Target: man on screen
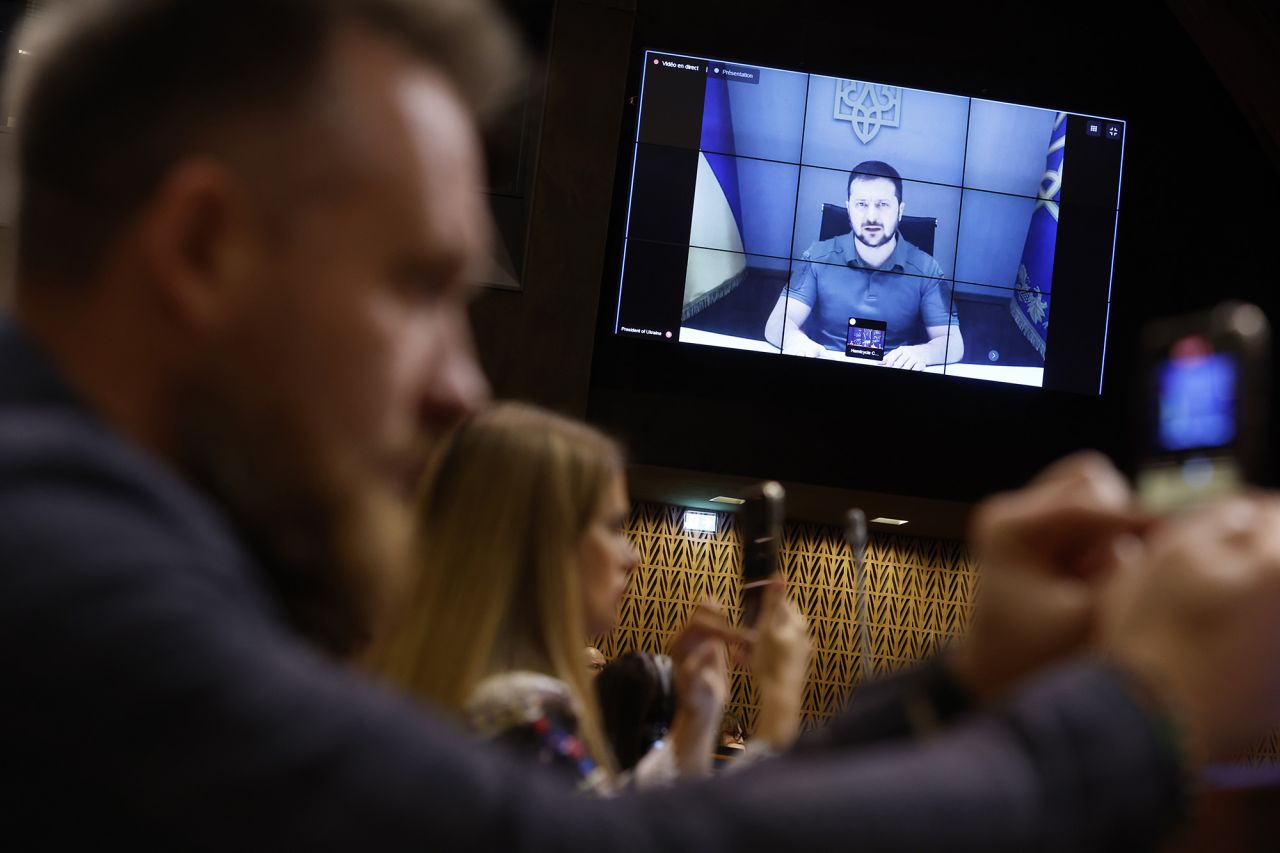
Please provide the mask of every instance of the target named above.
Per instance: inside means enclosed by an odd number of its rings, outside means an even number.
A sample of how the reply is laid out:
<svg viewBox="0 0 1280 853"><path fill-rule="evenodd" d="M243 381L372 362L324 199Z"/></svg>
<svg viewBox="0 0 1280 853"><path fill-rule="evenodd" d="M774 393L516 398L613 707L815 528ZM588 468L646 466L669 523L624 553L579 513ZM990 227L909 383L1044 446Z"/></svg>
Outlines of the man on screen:
<svg viewBox="0 0 1280 853"><path fill-rule="evenodd" d="M822 358L830 351L844 352L848 327L852 318L881 320L887 324L884 365L918 371L929 365L959 361L963 354L963 343L948 284L939 262L897 233L904 209L901 175L891 166L879 161L865 161L854 168L849 176L847 205L852 232L814 243L802 254L803 261L778 300L766 324L765 338L788 354Z"/></svg>

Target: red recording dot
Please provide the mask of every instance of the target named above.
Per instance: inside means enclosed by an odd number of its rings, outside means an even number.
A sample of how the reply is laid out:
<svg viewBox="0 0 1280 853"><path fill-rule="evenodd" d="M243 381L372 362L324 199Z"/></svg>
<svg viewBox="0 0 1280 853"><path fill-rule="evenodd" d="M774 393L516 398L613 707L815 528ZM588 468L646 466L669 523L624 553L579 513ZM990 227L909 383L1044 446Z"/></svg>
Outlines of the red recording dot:
<svg viewBox="0 0 1280 853"><path fill-rule="evenodd" d="M656 58L653 62L653 64L657 65L659 64L659 60L657 59Z"/></svg>

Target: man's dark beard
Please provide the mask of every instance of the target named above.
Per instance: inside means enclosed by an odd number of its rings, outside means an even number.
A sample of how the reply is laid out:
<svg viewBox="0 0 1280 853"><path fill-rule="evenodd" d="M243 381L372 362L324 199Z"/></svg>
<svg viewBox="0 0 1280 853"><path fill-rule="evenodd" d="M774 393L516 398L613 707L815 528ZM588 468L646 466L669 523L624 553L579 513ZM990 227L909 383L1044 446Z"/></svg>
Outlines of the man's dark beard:
<svg viewBox="0 0 1280 853"><path fill-rule="evenodd" d="M885 228L882 224L883 238L880 242L874 244L869 242L858 233L858 229L854 229L854 235L856 239L864 245L870 248L878 248L890 242L896 237L897 229L896 224L892 230Z"/></svg>
<svg viewBox="0 0 1280 853"><path fill-rule="evenodd" d="M183 463L187 474L221 506L264 571L264 579L294 629L322 649L336 656L351 656L367 644L386 581L402 575L409 516L396 498L349 472L339 472L308 436L306 428L287 412L258 410L248 417L235 415L253 406L217 405L206 389L200 402L185 408L189 415L184 435Z"/></svg>

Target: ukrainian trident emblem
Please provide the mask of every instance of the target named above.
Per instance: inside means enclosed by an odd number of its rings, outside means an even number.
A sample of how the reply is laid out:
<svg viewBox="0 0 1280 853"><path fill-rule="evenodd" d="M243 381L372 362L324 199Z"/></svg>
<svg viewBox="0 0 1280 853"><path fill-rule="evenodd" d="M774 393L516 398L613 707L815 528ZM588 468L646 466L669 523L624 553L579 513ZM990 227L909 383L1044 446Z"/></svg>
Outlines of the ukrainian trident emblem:
<svg viewBox="0 0 1280 853"><path fill-rule="evenodd" d="M902 88L851 80L836 80L835 99L833 118L850 122L855 136L864 144L869 143L878 133L882 127L900 127Z"/></svg>

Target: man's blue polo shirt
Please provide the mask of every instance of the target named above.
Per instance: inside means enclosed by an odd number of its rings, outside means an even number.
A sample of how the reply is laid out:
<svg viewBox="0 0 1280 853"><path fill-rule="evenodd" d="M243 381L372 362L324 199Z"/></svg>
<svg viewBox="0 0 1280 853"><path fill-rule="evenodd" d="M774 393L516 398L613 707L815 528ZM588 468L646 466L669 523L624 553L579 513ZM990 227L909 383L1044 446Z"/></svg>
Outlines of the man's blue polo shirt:
<svg viewBox="0 0 1280 853"><path fill-rule="evenodd" d="M866 264L857 253L852 232L810 245L790 282L788 296L810 306L812 311L803 328L810 337L829 349L844 350L850 317L880 320L887 324L885 350L927 341L925 327L959 325L953 302L951 282L945 279L943 269L933 257L898 235L896 247L883 267L877 269Z"/></svg>

